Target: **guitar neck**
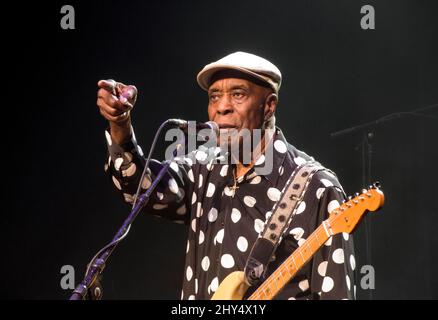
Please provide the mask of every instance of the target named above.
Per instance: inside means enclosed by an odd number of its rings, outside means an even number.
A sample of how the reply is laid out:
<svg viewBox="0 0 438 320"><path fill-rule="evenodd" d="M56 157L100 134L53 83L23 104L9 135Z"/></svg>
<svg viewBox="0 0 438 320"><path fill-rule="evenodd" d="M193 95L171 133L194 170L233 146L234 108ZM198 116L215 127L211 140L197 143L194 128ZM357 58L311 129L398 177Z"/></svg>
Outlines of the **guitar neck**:
<svg viewBox="0 0 438 320"><path fill-rule="evenodd" d="M320 225L306 240L302 245L298 248L272 273L248 299L249 300L272 300L276 295L314 255L317 251L329 238L329 234L331 234L330 221L330 217Z"/></svg>

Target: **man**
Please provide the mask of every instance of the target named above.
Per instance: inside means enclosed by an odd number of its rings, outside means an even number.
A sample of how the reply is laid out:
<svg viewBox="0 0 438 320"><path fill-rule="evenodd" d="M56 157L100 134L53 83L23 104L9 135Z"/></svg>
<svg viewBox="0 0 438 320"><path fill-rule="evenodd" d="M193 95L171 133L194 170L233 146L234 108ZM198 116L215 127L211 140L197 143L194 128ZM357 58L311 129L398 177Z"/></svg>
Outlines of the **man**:
<svg viewBox="0 0 438 320"><path fill-rule="evenodd" d="M250 251L279 197L280 193L294 169L313 158L287 143L281 131L275 127L275 112L278 102L278 94L281 83L281 74L277 67L263 58L243 52L236 52L204 67L197 77L199 85L208 92L208 118L219 125L221 132L233 129L239 131L248 130L252 132L260 130L265 137L271 131L269 139L252 149L249 163L243 163L240 156L232 163L223 164L215 162L203 163L197 161L205 158L204 151L196 151L192 154L175 160L171 166L169 172L143 211L188 225L189 231L182 295L181 299L210 299L223 279L231 272L244 269ZM137 91L134 86L128 86L109 80L99 81L98 104L101 113L109 122L109 128L106 132L109 154L109 158L105 168L113 183L125 202L132 204L145 163L142 151L137 144L131 123L130 113L135 103ZM330 238L315 255L279 293L276 299L353 299L353 271L355 267L352 238L347 234L340 234ZM334 174L326 170L315 173L282 242L276 250L273 260L268 266L266 276L273 272L313 231L344 198L342 188ZM141 183L143 193L150 185L150 181L162 166L158 161L150 164L150 176ZM265 149L272 147L272 157L265 157ZM267 161L272 170L261 170Z"/></svg>

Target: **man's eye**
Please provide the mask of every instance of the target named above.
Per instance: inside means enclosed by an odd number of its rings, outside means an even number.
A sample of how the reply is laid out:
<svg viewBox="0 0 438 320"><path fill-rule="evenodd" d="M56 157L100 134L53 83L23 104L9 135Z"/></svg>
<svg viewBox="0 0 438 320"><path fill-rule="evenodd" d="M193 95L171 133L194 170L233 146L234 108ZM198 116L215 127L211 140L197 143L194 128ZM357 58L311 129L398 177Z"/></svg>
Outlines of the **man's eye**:
<svg viewBox="0 0 438 320"><path fill-rule="evenodd" d="M217 101L219 97L217 96L219 95L211 95L210 97L210 101Z"/></svg>
<svg viewBox="0 0 438 320"><path fill-rule="evenodd" d="M239 99L243 98L244 97L244 93L242 92L234 92L233 95L234 98Z"/></svg>

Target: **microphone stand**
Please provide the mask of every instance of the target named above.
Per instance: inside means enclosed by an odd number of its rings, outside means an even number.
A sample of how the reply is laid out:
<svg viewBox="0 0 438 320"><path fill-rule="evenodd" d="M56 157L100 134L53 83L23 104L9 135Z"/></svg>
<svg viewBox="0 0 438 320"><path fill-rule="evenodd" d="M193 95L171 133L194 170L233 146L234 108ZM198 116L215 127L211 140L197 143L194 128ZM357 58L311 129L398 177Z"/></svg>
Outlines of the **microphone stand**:
<svg viewBox="0 0 438 320"><path fill-rule="evenodd" d="M389 114L378 119L341 130L330 134L331 138L336 138L358 132L362 132L362 138L360 144L354 149L357 150L361 149L362 157L362 183L363 187L371 184L372 156L374 152L372 143L375 136L374 133L374 127L382 123L388 122L402 117L406 115L410 115L434 119L438 121L438 117L420 113L417 112L424 111L438 107L438 104L434 104L407 112L400 112ZM372 265L371 254L372 245L371 230L372 225L369 216L366 216L364 220L365 224L366 252L367 264ZM372 290L369 290L369 300L373 300Z"/></svg>
<svg viewBox="0 0 438 320"><path fill-rule="evenodd" d="M102 296L102 289L98 279L100 275L103 271L106 265L107 260L118 244L127 234L131 225L141 210L148 202L152 193L158 184L162 179L166 173L170 165L171 161L175 158L183 144L182 144L180 139L175 150L174 151L171 159L165 162L163 166L147 191L138 197L135 205L110 243L99 251L88 266L86 274L82 282L76 287L69 300L84 300L88 296L88 300L99 300Z"/></svg>

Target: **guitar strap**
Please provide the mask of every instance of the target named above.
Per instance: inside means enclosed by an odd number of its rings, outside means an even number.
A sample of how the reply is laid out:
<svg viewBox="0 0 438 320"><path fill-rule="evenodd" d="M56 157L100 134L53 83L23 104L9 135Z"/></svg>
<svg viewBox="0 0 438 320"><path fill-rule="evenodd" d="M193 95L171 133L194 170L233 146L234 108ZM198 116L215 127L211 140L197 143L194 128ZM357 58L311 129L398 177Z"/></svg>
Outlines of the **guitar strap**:
<svg viewBox="0 0 438 320"><path fill-rule="evenodd" d="M312 177L317 172L323 170L327 170L317 162L311 161L297 167L292 173L281 192L280 198L273 207L272 214L265 223L264 228L254 244L247 260L244 272L246 282L251 286L255 284L264 274L270 261L274 258L274 254L276 249L280 243L304 197Z"/></svg>

